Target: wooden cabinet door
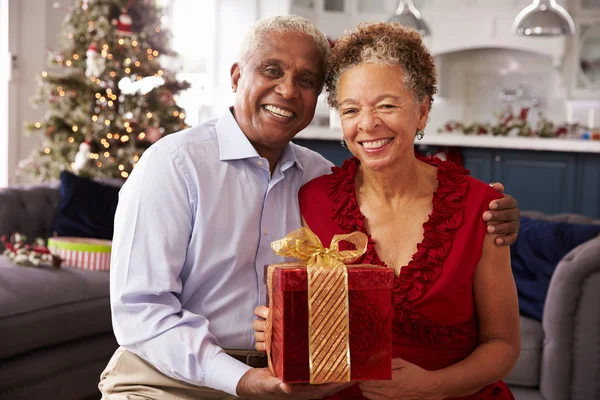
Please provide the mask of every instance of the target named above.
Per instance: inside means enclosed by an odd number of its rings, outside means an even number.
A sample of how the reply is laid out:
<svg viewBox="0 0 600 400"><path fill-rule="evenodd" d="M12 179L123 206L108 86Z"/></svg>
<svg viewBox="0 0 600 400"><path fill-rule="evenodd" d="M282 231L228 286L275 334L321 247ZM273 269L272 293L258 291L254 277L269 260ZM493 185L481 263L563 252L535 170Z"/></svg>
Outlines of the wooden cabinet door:
<svg viewBox="0 0 600 400"><path fill-rule="evenodd" d="M502 151L496 151L494 161L494 180L503 183L507 192L514 196L518 201L520 210L534 210L551 214L569 212L575 212L576 154L538 152Z"/></svg>
<svg viewBox="0 0 600 400"><path fill-rule="evenodd" d="M493 171L494 163L493 161L494 157L494 151L491 149L475 149L463 148L462 152L464 167L470 170L471 176L486 183L491 183L494 179Z"/></svg>
<svg viewBox="0 0 600 400"><path fill-rule="evenodd" d="M580 154L578 160L576 182L577 188L576 192L575 207L575 212L594 218L600 218L600 156L597 154Z"/></svg>

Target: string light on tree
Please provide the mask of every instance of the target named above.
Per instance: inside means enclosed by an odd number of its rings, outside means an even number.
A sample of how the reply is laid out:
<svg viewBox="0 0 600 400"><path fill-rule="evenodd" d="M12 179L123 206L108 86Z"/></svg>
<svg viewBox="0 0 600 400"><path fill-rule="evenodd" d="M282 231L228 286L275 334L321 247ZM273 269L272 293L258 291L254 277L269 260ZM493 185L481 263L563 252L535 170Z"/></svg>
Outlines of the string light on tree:
<svg viewBox="0 0 600 400"><path fill-rule="evenodd" d="M127 178L147 146L164 136L186 127L181 109L172 99L174 94L188 88L188 83L175 81L175 74L163 74L159 58L163 54L170 54L168 33L160 30L161 19L160 10L151 0L104 0L100 1L78 0L69 8L57 7L66 13L61 49L48 51L52 68L41 72L40 86L35 101L46 106L47 113L43 120L27 125L27 129L42 132L42 146L19 165L21 170L42 180L57 179L61 171L68 170L81 175L103 178ZM120 83L124 78L128 79L123 90Z"/></svg>

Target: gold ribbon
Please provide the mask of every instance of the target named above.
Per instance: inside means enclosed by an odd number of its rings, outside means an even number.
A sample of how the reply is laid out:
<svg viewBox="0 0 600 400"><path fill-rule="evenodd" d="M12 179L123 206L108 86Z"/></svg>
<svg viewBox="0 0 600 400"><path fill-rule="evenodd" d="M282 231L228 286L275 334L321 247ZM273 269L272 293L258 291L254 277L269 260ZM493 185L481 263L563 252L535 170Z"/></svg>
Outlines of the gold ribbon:
<svg viewBox="0 0 600 400"><path fill-rule="evenodd" d="M301 228L292 232L282 239L273 242L270 247L277 255L294 258L306 263L308 283L309 337L309 350L310 384L317 384L331 382L349 382L351 378L350 367L348 283L348 274L345 264L355 261L366 252L368 238L361 232L334 236L329 248L325 248L317 236L307 228ZM268 267L267 278L270 311L266 323L265 338L269 367L274 373L271 357L271 350L273 321L272 314L273 307L272 278L275 268L290 268L298 265L275 264ZM342 240L353 244L357 250L339 251L339 244Z"/></svg>

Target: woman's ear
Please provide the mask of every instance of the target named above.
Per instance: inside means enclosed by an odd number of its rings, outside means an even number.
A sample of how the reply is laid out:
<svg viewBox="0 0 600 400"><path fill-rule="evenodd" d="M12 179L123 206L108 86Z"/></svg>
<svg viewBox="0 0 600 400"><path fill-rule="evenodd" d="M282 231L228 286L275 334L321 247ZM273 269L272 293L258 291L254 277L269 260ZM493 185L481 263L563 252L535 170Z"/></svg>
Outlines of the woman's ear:
<svg viewBox="0 0 600 400"><path fill-rule="evenodd" d="M237 62L232 65L230 70L231 84L232 90L234 93L237 91L238 83L239 80L241 75L241 68L240 64Z"/></svg>
<svg viewBox="0 0 600 400"><path fill-rule="evenodd" d="M430 101L428 96L425 96L424 100L420 103L418 107L419 119L419 129L424 129L426 126L428 118L429 110L429 105Z"/></svg>

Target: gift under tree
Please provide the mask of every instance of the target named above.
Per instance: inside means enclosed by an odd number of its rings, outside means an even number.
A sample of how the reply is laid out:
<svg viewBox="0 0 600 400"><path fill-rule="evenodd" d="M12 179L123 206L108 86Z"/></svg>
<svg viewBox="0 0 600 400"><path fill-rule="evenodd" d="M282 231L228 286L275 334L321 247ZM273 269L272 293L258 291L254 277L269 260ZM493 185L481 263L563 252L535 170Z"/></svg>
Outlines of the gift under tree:
<svg viewBox="0 0 600 400"><path fill-rule="evenodd" d="M62 171L67 170L79 175L97 178L127 178L145 149L161 137L185 128L185 114L175 101L175 95L190 86L187 82L178 81L173 73L163 67L165 59L174 55L168 48L168 36L160 22L160 11L154 0L77 0L67 12L61 33L62 47L56 51L48 50L51 67L41 74L39 88L33 102L46 108L44 120L26 125L28 131L42 133L41 146L20 164L20 171L44 181L57 179Z"/></svg>

